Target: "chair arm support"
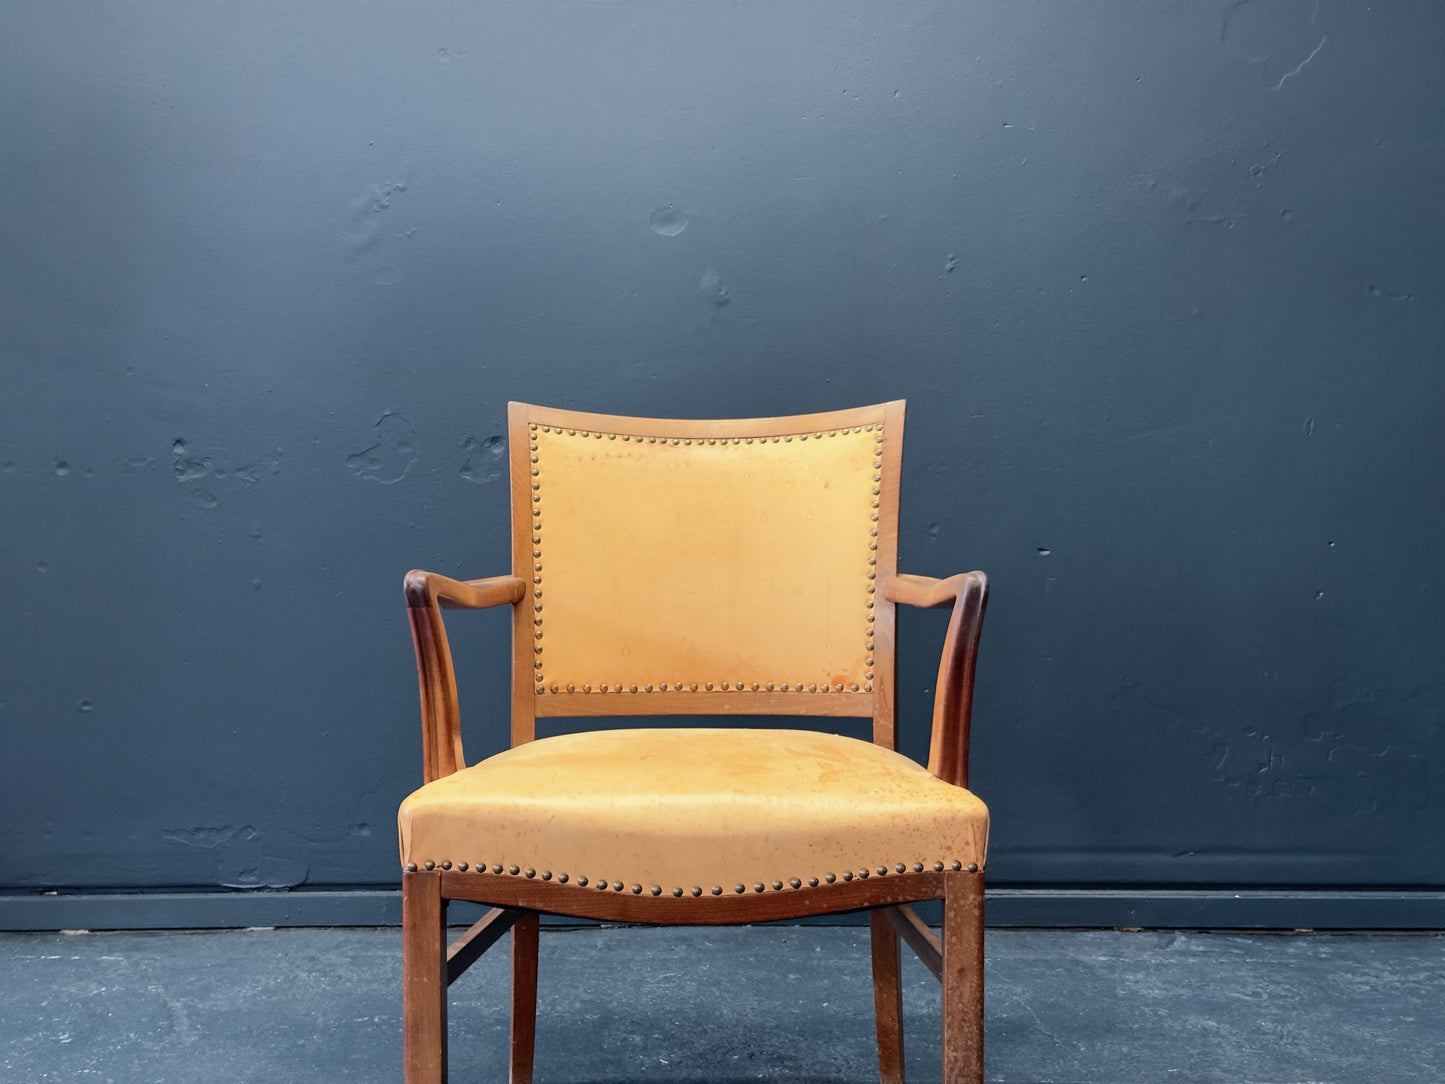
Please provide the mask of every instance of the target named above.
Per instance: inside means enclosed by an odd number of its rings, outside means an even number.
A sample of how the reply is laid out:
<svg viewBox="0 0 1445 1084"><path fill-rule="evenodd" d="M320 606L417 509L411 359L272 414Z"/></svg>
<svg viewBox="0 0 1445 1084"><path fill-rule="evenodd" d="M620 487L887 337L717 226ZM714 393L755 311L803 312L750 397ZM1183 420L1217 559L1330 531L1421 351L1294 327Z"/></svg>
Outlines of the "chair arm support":
<svg viewBox="0 0 1445 1084"><path fill-rule="evenodd" d="M952 605L952 612L944 645L936 688L928 769L936 776L959 786L967 787L969 739L975 667L988 590L987 579L983 572L976 571L941 579L908 575L889 576L883 583L883 598L898 604L930 608Z"/></svg>
<svg viewBox="0 0 1445 1084"><path fill-rule="evenodd" d="M505 576L469 581L460 581L414 569L406 575L404 588L417 662L422 721L424 782L429 782L451 774L465 766L460 730L459 707L451 654L440 610L444 608L482 608L519 602L525 595L525 581L515 576Z"/></svg>

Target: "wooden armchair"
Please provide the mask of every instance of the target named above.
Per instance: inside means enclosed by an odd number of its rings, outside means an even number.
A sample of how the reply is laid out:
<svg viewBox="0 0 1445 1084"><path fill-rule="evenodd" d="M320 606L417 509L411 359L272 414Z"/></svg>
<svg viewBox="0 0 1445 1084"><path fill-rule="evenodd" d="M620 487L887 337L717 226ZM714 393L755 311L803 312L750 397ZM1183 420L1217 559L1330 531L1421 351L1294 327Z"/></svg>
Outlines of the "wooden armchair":
<svg viewBox="0 0 1445 1084"><path fill-rule="evenodd" d="M680 421L596 415L511 403L509 417L514 575L462 582L415 570L405 580L421 685L425 783L398 811L403 890L405 1080L412 1084L446 1079L446 986L510 929L512 939L511 1081L532 1080L539 913L654 924L738 924L869 908L881 1080L903 1081L899 934L943 983L943 1079L949 1084L982 1080L983 909L988 810L966 787L972 679L988 584L979 571L941 579L896 574L904 402L769 420ZM469 767L463 757L455 682L440 609L512 606L511 749ZM953 607L939 673L928 769L895 752L895 606ZM536 717L694 715L872 717L872 743L812 730L724 728L613 729L533 739ZM487 903L493 909L448 947L444 917L449 899ZM930 898L944 901L941 941L907 905Z"/></svg>

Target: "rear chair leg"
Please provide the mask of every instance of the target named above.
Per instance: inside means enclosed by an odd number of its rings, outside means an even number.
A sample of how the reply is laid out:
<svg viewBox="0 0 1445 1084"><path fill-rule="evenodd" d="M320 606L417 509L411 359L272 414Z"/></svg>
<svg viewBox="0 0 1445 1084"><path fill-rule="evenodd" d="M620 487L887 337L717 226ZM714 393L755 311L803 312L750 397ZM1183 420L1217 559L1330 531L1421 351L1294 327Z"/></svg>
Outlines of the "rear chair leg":
<svg viewBox="0 0 1445 1084"><path fill-rule="evenodd" d="M510 1052L510 1084L532 1084L535 1043L539 917L537 913L527 913L519 917L511 929L512 949L512 1006Z"/></svg>
<svg viewBox="0 0 1445 1084"><path fill-rule="evenodd" d="M445 907L440 891L441 875L437 870L402 873L404 1084L445 1084L447 1073L447 1025Z"/></svg>
<svg viewBox="0 0 1445 1084"><path fill-rule="evenodd" d="M900 941L898 933L884 910L876 909L870 912L874 998L880 1084L904 1084L902 1001L900 970Z"/></svg>
<svg viewBox="0 0 1445 1084"><path fill-rule="evenodd" d="M943 904L942 1014L943 1018L943 1084L982 1084L983 1079L984 931L984 877L982 873L945 873L945 896Z"/></svg>

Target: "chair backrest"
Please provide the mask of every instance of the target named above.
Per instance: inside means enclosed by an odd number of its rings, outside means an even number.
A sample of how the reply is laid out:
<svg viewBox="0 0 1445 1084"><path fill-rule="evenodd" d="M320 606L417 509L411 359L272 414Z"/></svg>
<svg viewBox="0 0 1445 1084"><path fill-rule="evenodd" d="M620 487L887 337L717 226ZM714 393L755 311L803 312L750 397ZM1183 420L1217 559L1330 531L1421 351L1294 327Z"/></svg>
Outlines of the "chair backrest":
<svg viewBox="0 0 1445 1084"><path fill-rule="evenodd" d="M530 582L530 604L516 606L513 633L513 743L531 740L537 716L732 714L867 716L874 718L874 740L894 748L894 607L882 596L881 583L895 572L904 403L897 401L857 409L791 417L733 420L669 420L592 414L509 403L514 574Z"/></svg>

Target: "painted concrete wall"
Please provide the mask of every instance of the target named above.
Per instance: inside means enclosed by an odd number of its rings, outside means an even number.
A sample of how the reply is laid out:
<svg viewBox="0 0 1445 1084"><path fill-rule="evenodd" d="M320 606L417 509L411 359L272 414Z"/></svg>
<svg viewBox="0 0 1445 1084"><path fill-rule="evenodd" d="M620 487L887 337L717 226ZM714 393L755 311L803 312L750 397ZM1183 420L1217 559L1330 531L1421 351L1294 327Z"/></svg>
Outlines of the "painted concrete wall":
<svg viewBox="0 0 1445 1084"><path fill-rule="evenodd" d="M371 885L395 879L394 807L421 774L414 674L399 587L410 566L475 577L507 570L502 431L507 398L642 415L749 416L910 399L902 546L906 569L935 575L983 567L995 585L980 665L974 782L995 811L994 884L1445 885L1441 561L1445 538L1445 258L1445 71L1435 58L1445 10L1428 2L789 4L151 3L0 5L0 763L0 888ZM504 743L506 621L495 614L453 620L472 757ZM905 747L924 756L939 618L906 620Z"/></svg>

